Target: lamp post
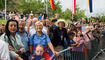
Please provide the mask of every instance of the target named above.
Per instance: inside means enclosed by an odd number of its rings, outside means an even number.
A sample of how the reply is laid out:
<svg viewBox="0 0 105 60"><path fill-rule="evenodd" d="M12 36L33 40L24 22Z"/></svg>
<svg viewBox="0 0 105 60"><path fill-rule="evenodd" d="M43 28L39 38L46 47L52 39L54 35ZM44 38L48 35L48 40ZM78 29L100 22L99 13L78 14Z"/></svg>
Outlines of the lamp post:
<svg viewBox="0 0 105 60"><path fill-rule="evenodd" d="M44 2L46 13L48 16L48 3L47 5L48 1L49 0L44 0Z"/></svg>
<svg viewBox="0 0 105 60"><path fill-rule="evenodd" d="M5 21L6 19L6 12L7 4L7 0L5 0Z"/></svg>

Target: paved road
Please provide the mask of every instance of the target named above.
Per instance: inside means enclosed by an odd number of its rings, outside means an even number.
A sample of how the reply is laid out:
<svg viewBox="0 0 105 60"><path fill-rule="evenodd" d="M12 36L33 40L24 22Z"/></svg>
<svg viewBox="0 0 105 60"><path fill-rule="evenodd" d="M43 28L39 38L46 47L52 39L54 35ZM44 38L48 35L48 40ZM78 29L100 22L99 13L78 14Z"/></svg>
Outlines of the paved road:
<svg viewBox="0 0 105 60"><path fill-rule="evenodd" d="M101 52L101 54L100 52L94 60L105 60L105 52Z"/></svg>

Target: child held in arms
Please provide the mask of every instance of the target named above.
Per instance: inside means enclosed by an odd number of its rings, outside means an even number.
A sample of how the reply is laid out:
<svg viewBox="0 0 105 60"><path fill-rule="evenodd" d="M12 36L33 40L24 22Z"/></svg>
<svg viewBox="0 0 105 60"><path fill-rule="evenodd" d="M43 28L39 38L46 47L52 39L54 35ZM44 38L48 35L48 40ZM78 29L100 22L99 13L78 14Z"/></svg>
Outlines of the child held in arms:
<svg viewBox="0 0 105 60"><path fill-rule="evenodd" d="M44 52L44 47L40 44L38 44L35 49L35 53L31 56L31 60L41 60L43 57L42 56Z"/></svg>

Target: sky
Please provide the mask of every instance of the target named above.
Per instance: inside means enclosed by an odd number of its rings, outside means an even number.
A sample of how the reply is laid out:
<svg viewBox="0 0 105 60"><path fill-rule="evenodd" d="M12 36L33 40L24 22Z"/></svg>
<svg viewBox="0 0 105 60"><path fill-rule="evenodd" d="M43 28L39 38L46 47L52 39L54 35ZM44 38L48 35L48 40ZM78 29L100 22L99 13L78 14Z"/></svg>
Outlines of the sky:
<svg viewBox="0 0 105 60"><path fill-rule="evenodd" d="M89 11L88 4L88 0L76 0L77 5L81 8L79 9L83 9L86 10L85 14L87 17L96 16L102 15L103 12L105 15L105 0L93 0L93 13L90 13ZM65 11L67 8L72 9L72 3L73 5L72 1L74 0L57 0L60 1L62 6L62 10Z"/></svg>

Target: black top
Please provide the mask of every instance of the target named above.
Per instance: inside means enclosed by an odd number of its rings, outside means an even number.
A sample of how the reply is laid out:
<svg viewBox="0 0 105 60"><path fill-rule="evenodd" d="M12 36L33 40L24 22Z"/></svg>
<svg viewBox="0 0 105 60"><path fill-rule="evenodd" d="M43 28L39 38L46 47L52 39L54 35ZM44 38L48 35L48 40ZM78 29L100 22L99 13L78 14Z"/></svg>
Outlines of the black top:
<svg viewBox="0 0 105 60"><path fill-rule="evenodd" d="M52 43L55 47L58 45L63 45L64 47L64 38L67 38L67 31L64 27L61 31L59 28L60 27L56 28L53 34L54 34L54 37Z"/></svg>

